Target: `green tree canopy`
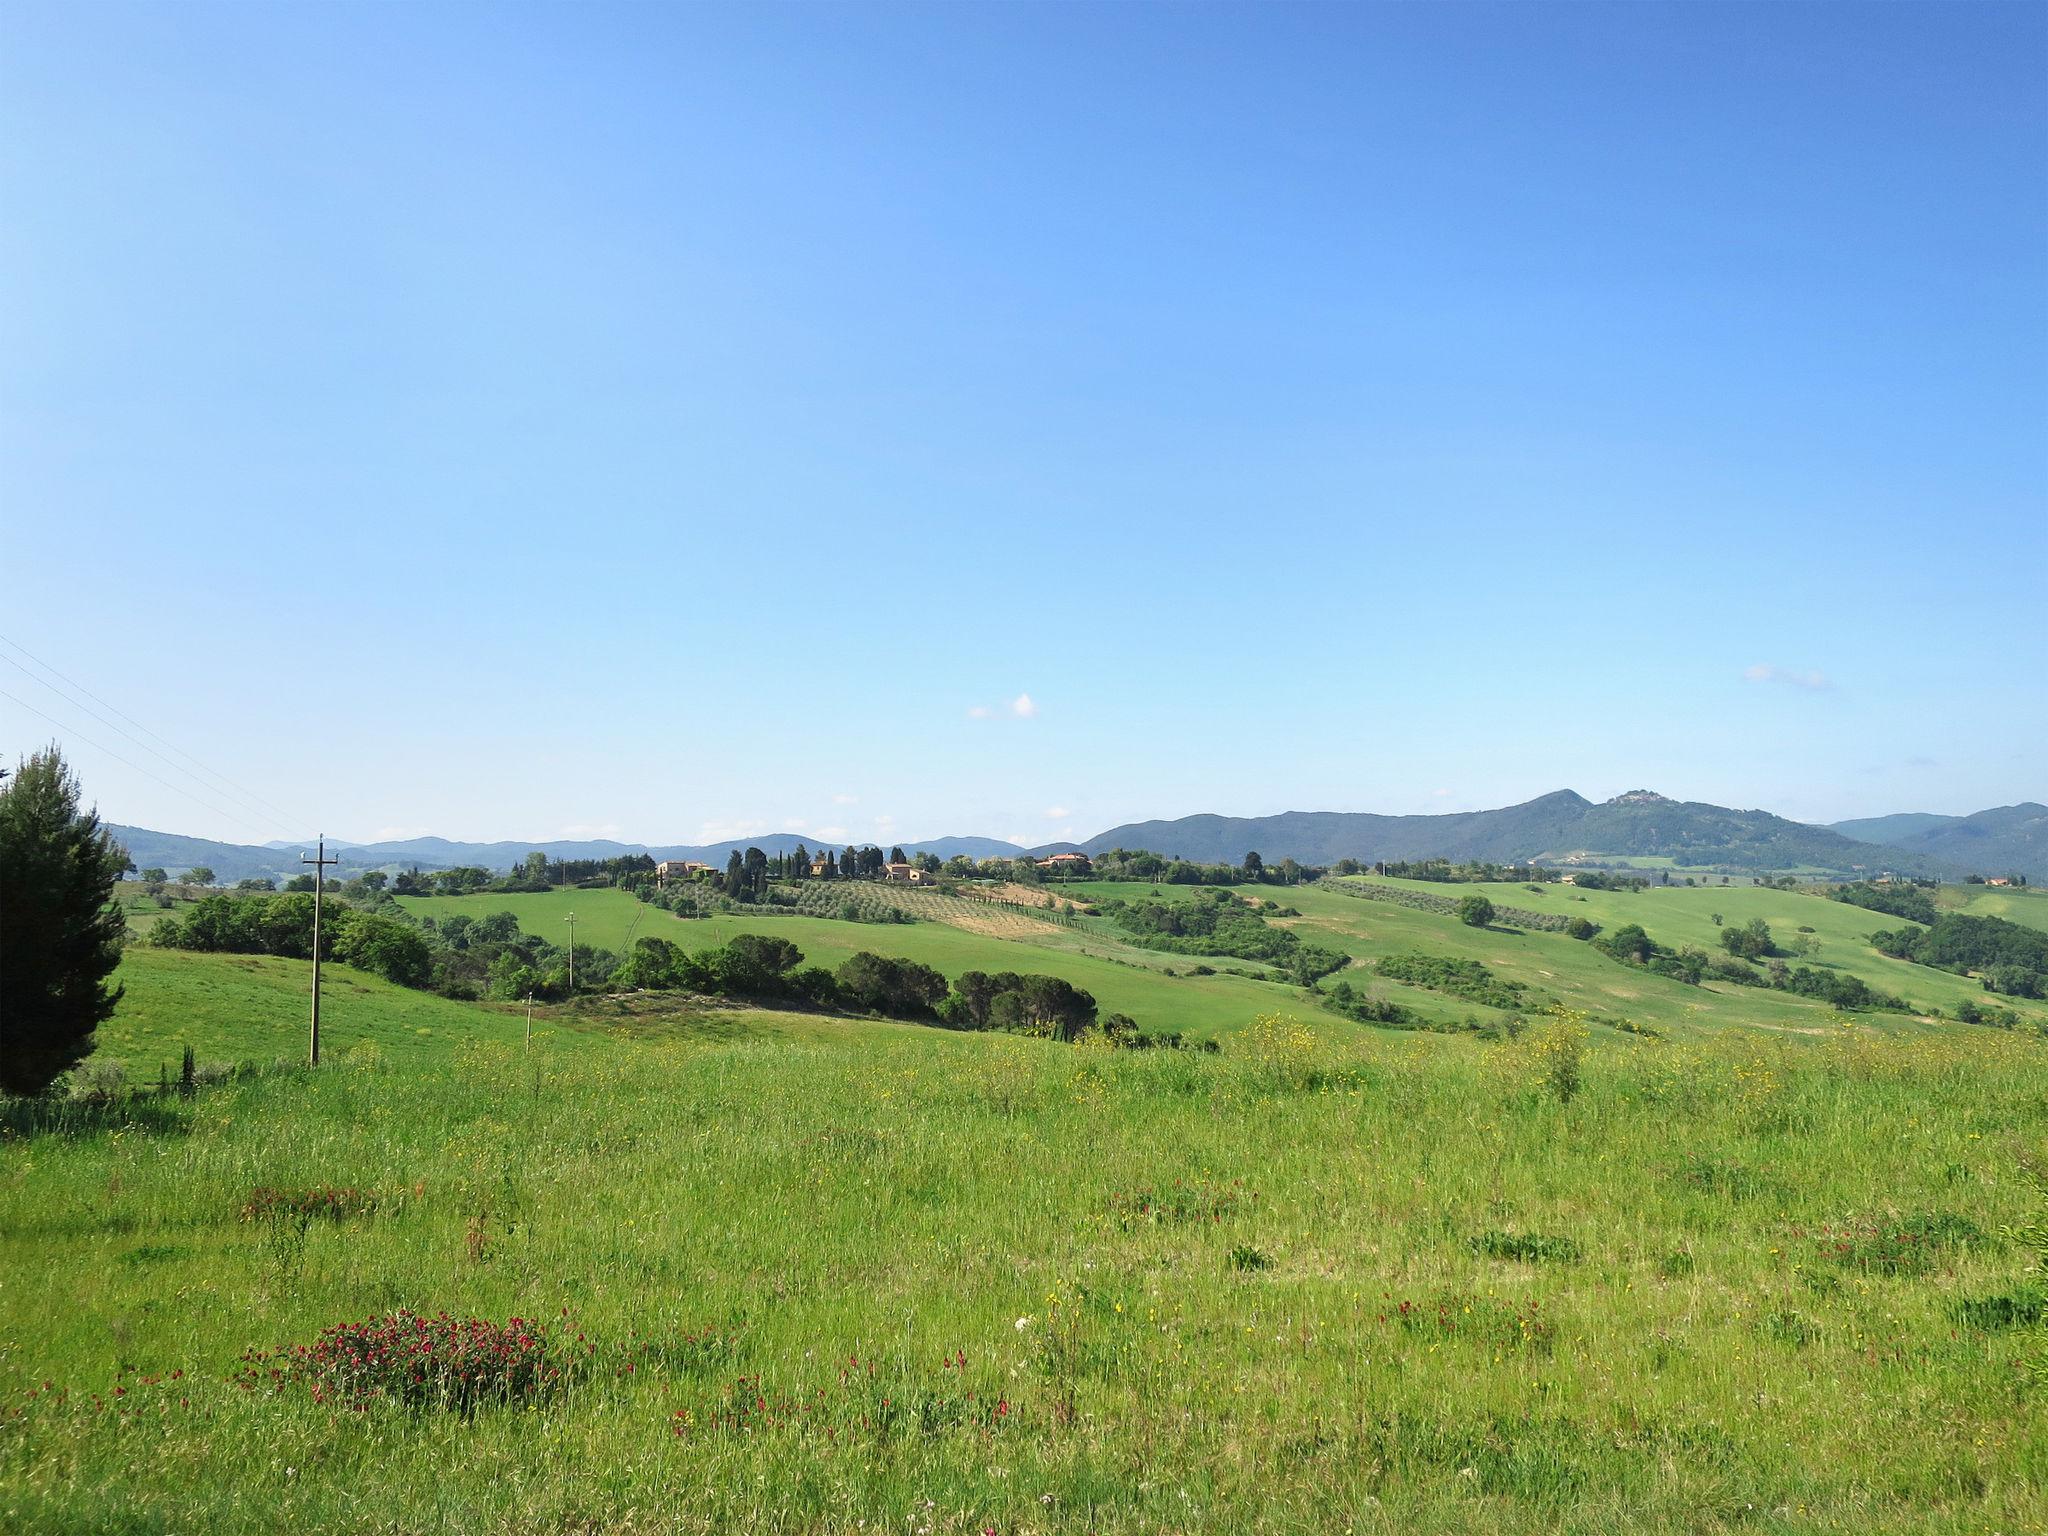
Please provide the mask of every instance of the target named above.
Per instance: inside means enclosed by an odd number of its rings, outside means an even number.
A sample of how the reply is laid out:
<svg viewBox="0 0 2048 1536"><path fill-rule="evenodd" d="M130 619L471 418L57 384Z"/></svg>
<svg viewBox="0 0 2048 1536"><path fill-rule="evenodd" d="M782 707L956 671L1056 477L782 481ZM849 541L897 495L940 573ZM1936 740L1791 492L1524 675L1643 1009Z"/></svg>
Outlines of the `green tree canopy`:
<svg viewBox="0 0 2048 1536"><path fill-rule="evenodd" d="M1457 907L1457 914L1461 922L1469 926L1483 928L1488 926L1495 920L1496 910L1493 904L1487 897L1477 894L1470 894L1461 898Z"/></svg>
<svg viewBox="0 0 2048 1536"><path fill-rule="evenodd" d="M5 1024L0 1030L0 1090L23 1095L39 1093L91 1052L96 1025L111 1015L123 989L105 983L119 962L125 922L111 895L129 859L91 811L80 811L78 784L54 745L26 760L0 788L0 998L4 998Z"/></svg>

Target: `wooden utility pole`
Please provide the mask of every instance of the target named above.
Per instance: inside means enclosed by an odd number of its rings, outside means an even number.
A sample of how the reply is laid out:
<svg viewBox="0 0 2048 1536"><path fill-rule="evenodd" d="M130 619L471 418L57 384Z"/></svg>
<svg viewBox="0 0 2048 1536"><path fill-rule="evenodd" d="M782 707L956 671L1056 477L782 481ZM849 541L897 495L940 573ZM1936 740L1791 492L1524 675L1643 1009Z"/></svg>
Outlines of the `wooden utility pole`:
<svg viewBox="0 0 2048 1536"><path fill-rule="evenodd" d="M301 853L300 863L314 865L316 883L312 938L312 991L310 1037L310 1063L317 1067L320 1057L320 1014L321 916L324 893L324 869L340 861L326 859L324 851L324 834L320 834L317 856L309 859Z"/></svg>
<svg viewBox="0 0 2048 1536"><path fill-rule="evenodd" d="M575 913L570 912L565 920L569 926L568 967L568 985L572 1001L575 991L574 968L574 925L576 921Z"/></svg>

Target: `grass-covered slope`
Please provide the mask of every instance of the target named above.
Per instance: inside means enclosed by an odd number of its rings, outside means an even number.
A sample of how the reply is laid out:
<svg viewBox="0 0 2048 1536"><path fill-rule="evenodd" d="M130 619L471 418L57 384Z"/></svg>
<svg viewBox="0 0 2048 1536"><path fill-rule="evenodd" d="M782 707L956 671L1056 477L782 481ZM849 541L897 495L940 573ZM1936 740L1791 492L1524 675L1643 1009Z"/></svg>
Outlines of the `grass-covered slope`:
<svg viewBox="0 0 2048 1536"><path fill-rule="evenodd" d="M523 929L562 944L568 936L567 914L576 913L576 940L620 953L637 937L658 936L691 951L718 945L745 931L783 936L802 948L806 963L834 967L862 950L920 961L953 979L969 970L1054 974L1094 994L1101 1011L1128 1013L1147 1031L1179 1031L1198 1038L1241 1027L1251 1018L1288 1000L1288 990L1233 975L1165 976L1166 968L1188 969L1185 957L1154 953L1049 925L1032 925L1030 941L974 932L940 922L870 924L801 916L756 915L682 919L615 890L400 899L407 910L425 916L513 911Z"/></svg>
<svg viewBox="0 0 2048 1536"><path fill-rule="evenodd" d="M201 1060L268 1064L282 1057L303 1058L308 1046L311 962L264 956L187 953L130 942L114 979L126 990L112 1019L99 1026L93 1063L124 1063L132 1079L154 1079L161 1062L176 1076L184 1047L189 1044ZM505 1012L401 987L340 964L323 964L322 1051L338 1055L364 1043L402 1055L468 1040L510 1040L522 1036L525 1023Z"/></svg>
<svg viewBox="0 0 2048 1536"><path fill-rule="evenodd" d="M1076 926L1019 923L1000 936L939 923L867 924L808 917L754 916L682 920L615 891L559 891L546 894L405 899L406 907L424 915L512 910L529 932L565 937L567 912L576 911L578 938L616 951L651 933L693 950L724 942L737 932L770 932L791 938L812 962L833 966L860 948L916 959L954 977L969 969L1054 973L1093 992L1103 1010L1129 1013L1147 1030L1179 1030L1198 1038L1237 1028L1267 1008L1307 1006L1292 987L1222 973L1247 962L1212 956L1213 976L1189 975L1201 958L1134 948L1107 919L1085 919ZM1508 922L1477 930L1441 913L1352 897L1322 887L1238 887L1238 894L1294 907L1300 916L1273 919L1296 930L1305 942L1351 956L1354 966L1336 977L1403 1006L1423 1021L1444 1024L1501 1016L1462 997L1380 976L1373 967L1385 956L1421 954L1481 962L1507 981L1522 983L1530 1015L1556 1004L1649 1028L1742 1027L1812 1031L1828 1028L1832 1009L1819 1001L1769 989L1714 982L1696 987L1614 961L1586 942ZM1769 924L1789 964L1836 970L1913 1004L1916 1013L1949 1016L1963 1000L1987 1001L1978 982L1884 956L1868 945L1868 934L1898 921L1812 893L1745 886L1582 892L1564 885L1453 885L1356 877L1351 886L1411 891L1438 898L1481 891L1500 906L1587 917L1608 931L1633 921L1671 950L1690 945L1719 955L1721 932L1761 917ZM1943 899L2019 908L2040 922L2029 902L2048 908L2048 897L1971 887L1944 889ZM1156 894L1142 883L1080 882L1059 887L1059 897L1079 901ZM1166 886L1155 891L1163 899L1195 899L1203 888ZM1914 1027L1912 1014L1872 1018L1873 1027ZM2022 1018L2048 1020L2048 1008L2018 1003Z"/></svg>
<svg viewBox="0 0 2048 1536"><path fill-rule="evenodd" d="M1282 1026L1220 1055L1092 1052L1019 1039L815 1020L808 1039L542 1048L539 1078L508 1042L208 1090L164 1125L0 1144L0 1524L24 1531L738 1532L936 1531L1935 1532L2038 1529L2048 1517L2048 1425L2017 1365L2039 1346L2008 1320L2031 1305L2019 1250L1995 1235L2029 1208L2009 1155L2048 1092L2048 1062L2035 1042L1999 1034L1627 1041L1593 1051L1568 1105L1551 1095L1548 1045L1384 1036L1315 1041ZM541 1320L574 1382L531 1408L350 1410L243 1373L243 1357L396 1308ZM243 1219L257 1187L356 1189L354 1215Z"/></svg>

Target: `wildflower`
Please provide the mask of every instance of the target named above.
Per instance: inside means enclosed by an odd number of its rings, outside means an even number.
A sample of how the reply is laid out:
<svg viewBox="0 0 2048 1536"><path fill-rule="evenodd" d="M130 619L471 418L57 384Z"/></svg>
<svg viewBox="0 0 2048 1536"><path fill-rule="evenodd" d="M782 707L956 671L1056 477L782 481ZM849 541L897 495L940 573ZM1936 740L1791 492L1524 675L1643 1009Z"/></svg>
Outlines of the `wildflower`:
<svg viewBox="0 0 2048 1536"><path fill-rule="evenodd" d="M1032 1326L1034 1319L1032 1315L1027 1314L1018 1316L1014 1324L1015 1330L1021 1333L1026 1331Z"/></svg>

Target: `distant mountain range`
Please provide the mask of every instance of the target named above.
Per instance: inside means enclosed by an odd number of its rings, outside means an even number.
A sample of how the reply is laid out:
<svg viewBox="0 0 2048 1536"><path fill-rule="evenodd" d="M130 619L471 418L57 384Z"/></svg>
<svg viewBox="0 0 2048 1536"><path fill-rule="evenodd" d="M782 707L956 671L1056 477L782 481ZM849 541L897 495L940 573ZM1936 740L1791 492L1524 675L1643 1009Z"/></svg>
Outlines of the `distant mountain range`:
<svg viewBox="0 0 2048 1536"><path fill-rule="evenodd" d="M1387 816L1364 813L1293 813L1261 818L1201 816L1120 826L1077 845L1093 856L1115 847L1146 848L1204 862L1239 859L1250 849L1268 860L1290 856L1304 863L1327 864L1348 856L1364 862L1441 858L1512 863L1667 858L1689 865L1745 870L1815 868L1844 873L1884 870L1958 877L1965 872L1938 857L1853 840L1832 829L1801 824L1760 810L1737 810L1634 791L1597 805L1567 789L1513 807L1437 815Z"/></svg>
<svg viewBox="0 0 2048 1536"><path fill-rule="evenodd" d="M2025 874L2030 881L2048 880L2048 807L2033 801L1989 809L1965 816L1912 813L1833 824L1833 830L1846 836L1959 865L1986 875Z"/></svg>
<svg viewBox="0 0 2048 1536"><path fill-rule="evenodd" d="M1486 811L1406 816L1342 812L1296 812L1252 818L1205 815L1125 824L1078 843L1056 843L1028 850L1000 839L958 836L902 844L908 851L985 858L1079 850L1096 856L1115 848L1144 849L1201 862L1235 862L1253 850L1270 862L1285 858L1323 866L1347 857L1366 862L1431 858L1546 863L1671 859L1682 864L1745 871L1809 868L1849 875L1888 871L1948 878L2013 873L2048 881L2048 808L2031 802L1959 818L1918 813L1814 826L1756 810L1736 810L1637 790L1597 804L1567 789L1518 805ZM458 842L433 837L328 846L345 872L370 868L479 866L507 870L535 850L553 859L601 859L637 854L722 864L733 850L756 845L772 855L820 845L800 834L778 833L702 845L644 845L605 840ZM301 843L251 848L124 826L110 827L138 866L179 870L205 864L223 881L298 873Z"/></svg>
<svg viewBox="0 0 2048 1536"><path fill-rule="evenodd" d="M328 839L328 855L341 861L334 873L343 876L368 869L401 867L431 870L470 865L505 871L536 850L551 859L590 860L646 854L658 860L694 860L722 865L733 851L755 846L772 855L788 853L800 845L814 850L824 844L798 834L778 833L708 844L653 846L598 839L466 843L431 836L360 844ZM108 828L139 868L161 867L174 874L200 865L211 869L222 883L251 878L281 878L300 873L299 854L313 852L314 839L254 846L229 844L111 823ZM910 852L930 852L943 859L962 854L975 858L1014 856L1026 851L1013 843L983 837L948 837L921 843L902 844Z"/></svg>

